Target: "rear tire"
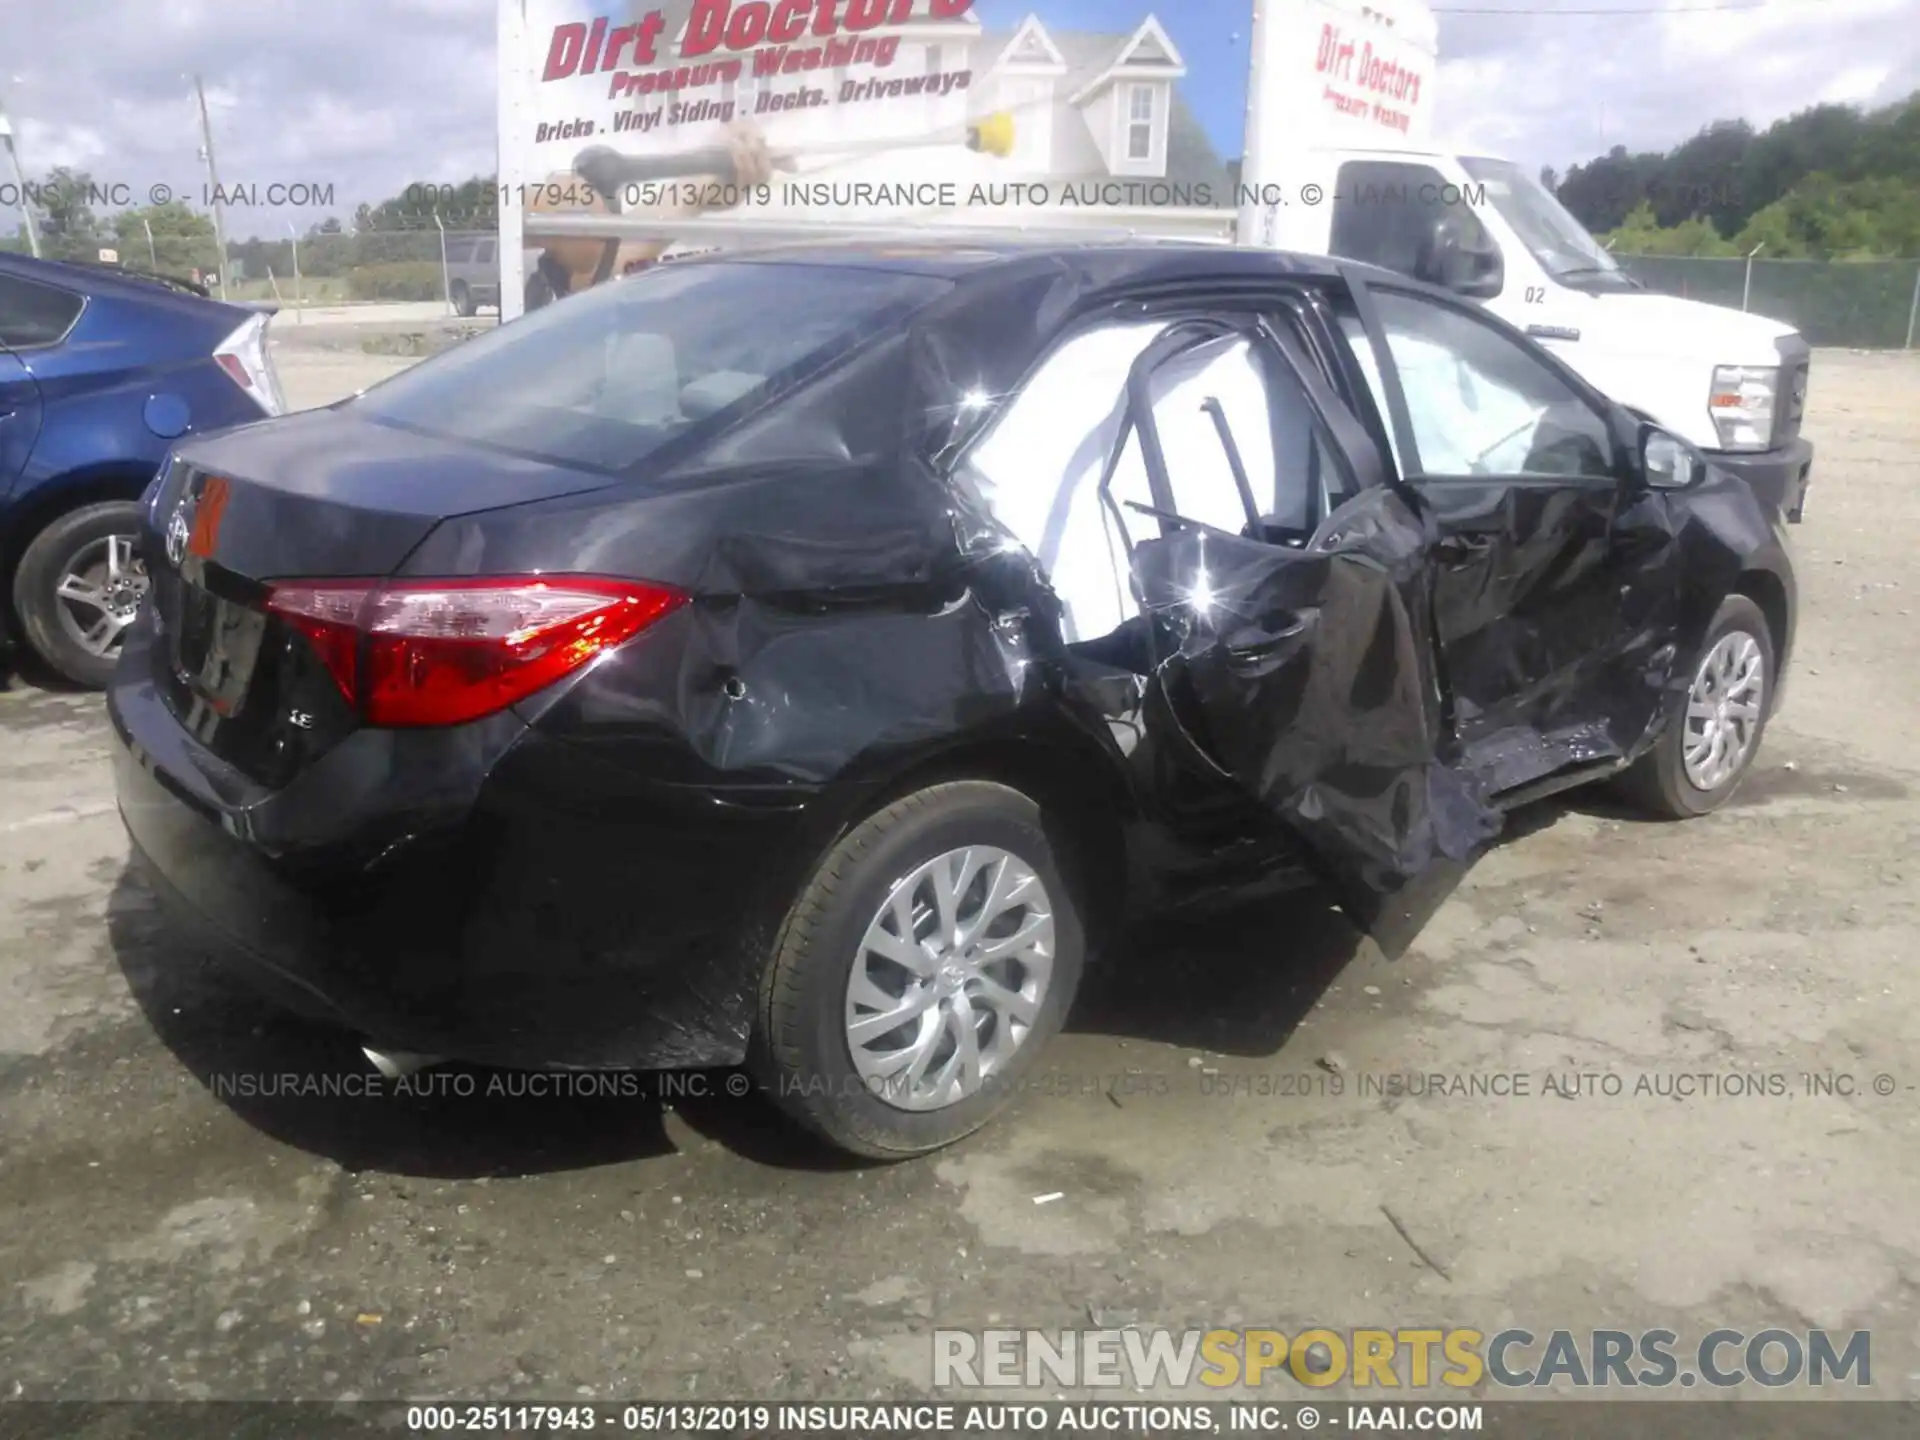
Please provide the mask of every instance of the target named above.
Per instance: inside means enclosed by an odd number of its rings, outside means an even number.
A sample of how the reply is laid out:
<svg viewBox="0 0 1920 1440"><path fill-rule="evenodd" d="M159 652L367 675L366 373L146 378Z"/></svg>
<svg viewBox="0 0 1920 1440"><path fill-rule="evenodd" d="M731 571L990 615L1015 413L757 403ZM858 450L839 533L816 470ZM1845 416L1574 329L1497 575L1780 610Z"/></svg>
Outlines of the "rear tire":
<svg viewBox="0 0 1920 1440"><path fill-rule="evenodd" d="M1013 1097L1019 1081L1063 1024L1079 983L1085 956L1084 927L1035 801L1000 784L964 780L914 792L868 818L829 850L783 924L764 982L752 1067L776 1103L808 1129L844 1151L869 1159L901 1159L938 1150L984 1126ZM936 887L942 874L955 881L954 931L942 932ZM920 917L911 944L893 945L903 911ZM891 1031L881 1016L906 1015ZM944 937L955 932L962 943L946 949ZM910 1050L923 1061L899 1065ZM966 1055L983 1057L970 1073Z"/></svg>
<svg viewBox="0 0 1920 1440"><path fill-rule="evenodd" d="M451 288L451 296L453 307L457 315L462 318L471 318L477 314L477 307L467 285L463 282L455 282Z"/></svg>
<svg viewBox="0 0 1920 1440"><path fill-rule="evenodd" d="M54 519L29 543L16 568L13 598L23 637L36 656L62 679L95 691L108 685L117 662L120 641L147 588L144 566L128 564L140 528L141 512L137 501L114 501L84 507ZM99 603L63 597L62 588L72 577L84 585L67 587L69 596L90 585ZM103 653L89 644L88 635L98 636L111 627L111 648Z"/></svg>
<svg viewBox="0 0 1920 1440"><path fill-rule="evenodd" d="M1622 777L1621 788L1633 803L1662 818L1683 820L1704 816L1724 806L1735 795L1760 748L1773 703L1776 681L1776 661L1770 629L1759 607L1745 596L1733 595L1723 603L1696 658L1688 692L1674 701L1667 728L1655 746ZM1710 737L1721 713L1734 718L1721 751L1715 752ZM1753 718L1743 726L1736 719L1751 707Z"/></svg>

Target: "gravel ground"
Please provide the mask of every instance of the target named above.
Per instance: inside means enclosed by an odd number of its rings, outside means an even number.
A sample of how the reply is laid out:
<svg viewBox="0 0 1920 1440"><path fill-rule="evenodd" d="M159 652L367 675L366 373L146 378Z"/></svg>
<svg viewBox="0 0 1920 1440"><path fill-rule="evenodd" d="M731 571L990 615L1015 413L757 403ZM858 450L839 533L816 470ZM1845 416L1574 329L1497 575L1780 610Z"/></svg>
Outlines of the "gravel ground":
<svg viewBox="0 0 1920 1440"><path fill-rule="evenodd" d="M932 1327L1237 1324L1615 1328L1872 1328L1876 1396L1919 1396L1920 1001L1915 983L1920 693L1920 365L1912 358L1824 353L1817 358L1810 425L1820 461L1808 522L1796 532L1804 612L1792 693L1739 804L1703 824L1651 825L1585 801L1529 811L1402 961L1392 965L1312 900L1140 936L1126 964L1093 988L1033 1094L976 1140L928 1162L856 1171L794 1145L755 1100L701 1097L489 1097L504 1077L455 1071L479 1092L350 1099L235 1093L278 1076L364 1075L351 1042L286 1021L208 977L126 873L98 701L15 688L0 700L0 1179L0 1397L864 1397L925 1388ZM297 404L344 395L401 363L287 347L279 363ZM1525 1097L1388 1096L1377 1081L1390 1073L1526 1076ZM1856 1094L1809 1094L1804 1075L1847 1076Z"/></svg>

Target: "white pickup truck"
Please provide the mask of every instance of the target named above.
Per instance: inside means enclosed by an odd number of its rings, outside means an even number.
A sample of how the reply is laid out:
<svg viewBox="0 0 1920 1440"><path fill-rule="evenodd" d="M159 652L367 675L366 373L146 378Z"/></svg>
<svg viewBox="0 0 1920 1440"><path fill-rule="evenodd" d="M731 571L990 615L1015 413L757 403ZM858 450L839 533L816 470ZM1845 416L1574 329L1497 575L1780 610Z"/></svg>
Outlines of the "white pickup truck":
<svg viewBox="0 0 1920 1440"><path fill-rule="evenodd" d="M1425 0L1271 0L1257 11L1246 151L1241 168L1239 243L1338 256L1382 265L1476 299L1556 353L1607 394L1697 445L1717 464L1744 477L1760 498L1797 523L1803 514L1814 454L1801 432L1809 372L1810 347L1791 326L1760 316L1650 292L1634 281L1538 180L1514 162L1436 144L1429 138L1437 95L1437 30Z"/></svg>

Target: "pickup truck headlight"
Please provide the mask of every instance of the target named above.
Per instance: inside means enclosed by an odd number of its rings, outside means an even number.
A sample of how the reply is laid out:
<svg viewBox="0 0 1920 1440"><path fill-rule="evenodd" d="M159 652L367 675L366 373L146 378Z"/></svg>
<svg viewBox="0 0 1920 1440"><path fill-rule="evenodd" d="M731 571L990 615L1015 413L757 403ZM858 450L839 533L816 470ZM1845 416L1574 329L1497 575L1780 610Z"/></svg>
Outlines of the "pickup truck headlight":
<svg viewBox="0 0 1920 1440"><path fill-rule="evenodd" d="M1722 448L1731 451L1763 451L1771 444L1778 390L1779 368L1723 366L1715 369L1708 408Z"/></svg>

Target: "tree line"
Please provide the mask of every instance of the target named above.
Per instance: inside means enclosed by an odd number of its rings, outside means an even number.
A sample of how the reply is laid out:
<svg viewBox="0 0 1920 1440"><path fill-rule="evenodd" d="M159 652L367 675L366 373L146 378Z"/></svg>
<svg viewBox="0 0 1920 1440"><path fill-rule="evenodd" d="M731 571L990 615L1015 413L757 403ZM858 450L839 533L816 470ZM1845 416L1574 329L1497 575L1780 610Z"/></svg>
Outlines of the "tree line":
<svg viewBox="0 0 1920 1440"><path fill-rule="evenodd" d="M1920 91L1903 102L1872 110L1842 105L1817 105L1759 131L1744 121L1718 121L1669 151L1630 153L1623 145L1556 178L1550 171L1541 178L1579 220L1620 254L1734 256L1762 247L1763 257L1851 261L1920 258Z"/></svg>

